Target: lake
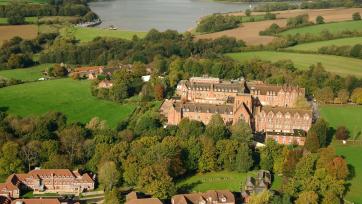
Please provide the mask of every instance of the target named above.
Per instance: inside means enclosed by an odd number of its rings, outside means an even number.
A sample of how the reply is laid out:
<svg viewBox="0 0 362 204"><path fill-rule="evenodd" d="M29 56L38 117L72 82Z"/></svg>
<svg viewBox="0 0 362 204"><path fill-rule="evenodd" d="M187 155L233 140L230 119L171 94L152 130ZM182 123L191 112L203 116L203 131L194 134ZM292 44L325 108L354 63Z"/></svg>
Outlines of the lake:
<svg viewBox="0 0 362 204"><path fill-rule="evenodd" d="M209 0L112 0L110 1L98 1L89 3L90 8L99 15L103 22L99 27L108 27L112 25L122 30L143 31L147 31L153 28L160 30L173 29L183 32L195 26L198 19L203 16L214 13L221 13L244 10L249 8L250 3L237 3L217 2ZM257 2L250 5L255 6Z"/></svg>

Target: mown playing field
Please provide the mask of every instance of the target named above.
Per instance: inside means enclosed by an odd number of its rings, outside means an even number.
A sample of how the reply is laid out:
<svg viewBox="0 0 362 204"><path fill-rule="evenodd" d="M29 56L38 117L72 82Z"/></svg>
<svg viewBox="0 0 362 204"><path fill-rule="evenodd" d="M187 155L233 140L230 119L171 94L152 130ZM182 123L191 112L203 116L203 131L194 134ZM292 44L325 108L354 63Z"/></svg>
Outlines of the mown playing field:
<svg viewBox="0 0 362 204"><path fill-rule="evenodd" d="M352 37L350 38L344 38L332 40L321 41L309 43L306 43L302 44L287 48L287 50L304 51L306 51L317 52L319 48L327 46L333 46L331 45L340 46L352 46L358 44L362 44L362 37Z"/></svg>
<svg viewBox="0 0 362 204"><path fill-rule="evenodd" d="M362 202L362 190L361 186L362 180L362 162L361 158L362 152L362 145L349 145L335 144L333 145L336 149L337 154L342 156L345 157L349 165L351 165L353 170L352 172L353 178L347 182L350 186L345 198L346 200L351 201L357 204L361 204Z"/></svg>
<svg viewBox="0 0 362 204"><path fill-rule="evenodd" d="M146 35L146 32L125 31L117 30L113 30L97 28L75 28L74 34L75 38L80 40L81 42L85 42L92 41L94 38L99 37L122 38L123 39L131 39L135 35L142 38Z"/></svg>
<svg viewBox="0 0 362 204"><path fill-rule="evenodd" d="M59 79L57 80L53 80L38 82L27 83L19 85L7 87L0 89L0 107L4 109L8 109L8 112L24 116L35 114L36 115L42 114L51 111L59 111L64 113L68 117L69 121L74 121L87 122L94 117L98 117L106 121L110 127L115 127L118 122L132 113L135 107L133 104L121 104L109 101L97 99L90 94L90 81L80 81L69 79Z"/></svg>
<svg viewBox="0 0 362 204"><path fill-rule="evenodd" d="M38 79L42 77L42 72L51 66L51 64L41 64L43 65L39 65L31 67L18 69L4 70L0 71L0 77L10 79L16 79L24 81L33 81Z"/></svg>
<svg viewBox="0 0 362 204"><path fill-rule="evenodd" d="M284 36L291 34L289 35L294 35L298 33L300 34L304 34L308 33L316 35L320 33L324 30L327 30L332 33L336 33L348 30L351 31L362 31L362 21L346 21L342 22L330 23L316 25L301 27L302 28L291 29L278 34ZM352 15L351 13L351 17L352 19Z"/></svg>
<svg viewBox="0 0 362 204"><path fill-rule="evenodd" d="M234 59L241 61L251 60L249 59L257 58L274 62L279 60L283 60L288 59L292 60L297 68L303 70L307 70L312 64L322 63L326 71L332 72L343 76L348 75L353 75L358 77L362 77L362 60L352 58L336 56L329 55L309 54L293 53L285 52L263 51L259 51L255 52L250 52L232 53L227 55Z"/></svg>
<svg viewBox="0 0 362 204"><path fill-rule="evenodd" d="M178 189L182 192L205 192L209 190L218 190L227 189L234 192L239 192L242 185L246 180L247 176L250 175L255 176L257 172L252 172L244 173L232 172L223 171L219 172L213 172L202 174L197 174L186 179L178 182L177 185Z"/></svg>
<svg viewBox="0 0 362 204"><path fill-rule="evenodd" d="M362 106L346 105L327 105L319 107L319 110L322 118L326 119L330 126L336 129L340 126L344 126L347 127L350 132L350 139L362 139Z"/></svg>

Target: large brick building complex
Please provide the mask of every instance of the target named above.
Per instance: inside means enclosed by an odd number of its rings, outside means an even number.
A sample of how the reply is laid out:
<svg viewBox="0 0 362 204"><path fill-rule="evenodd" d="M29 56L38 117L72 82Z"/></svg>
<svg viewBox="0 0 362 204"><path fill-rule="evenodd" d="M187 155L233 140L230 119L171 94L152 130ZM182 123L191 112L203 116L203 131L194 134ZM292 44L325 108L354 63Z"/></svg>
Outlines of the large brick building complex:
<svg viewBox="0 0 362 204"><path fill-rule="evenodd" d="M301 97L305 97L305 89L297 87L265 84L259 81L247 82L243 79L225 81L218 78L202 77L194 77L189 80L181 80L177 86L176 93L176 98L165 101L161 107L161 112L167 119L169 125L176 125L184 118L200 121L207 125L213 114L219 114L223 119L226 124L235 124L239 121L242 120L248 123L256 133L265 133L268 138L272 138L280 143L289 144L293 142L304 145L305 135L300 132L308 131L312 123L312 112L311 108L299 108L295 107L296 101Z"/></svg>

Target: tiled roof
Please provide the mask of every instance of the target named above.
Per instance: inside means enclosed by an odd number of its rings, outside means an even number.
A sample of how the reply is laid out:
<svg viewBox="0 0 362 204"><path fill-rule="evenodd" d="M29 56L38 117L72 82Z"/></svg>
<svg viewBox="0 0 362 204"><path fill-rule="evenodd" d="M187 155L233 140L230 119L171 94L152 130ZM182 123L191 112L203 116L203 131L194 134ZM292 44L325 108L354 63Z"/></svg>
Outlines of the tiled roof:
<svg viewBox="0 0 362 204"><path fill-rule="evenodd" d="M308 114L310 117L312 114L312 109L310 108L299 108L283 107L279 107L265 106L261 108L260 112L262 112L264 111L265 113L274 112L272 113L277 114L279 112L283 114L289 113L291 114L295 114L297 113L301 115Z"/></svg>
<svg viewBox="0 0 362 204"><path fill-rule="evenodd" d="M125 204L162 204L162 203L159 199L155 198L146 198L142 199L133 199L126 202Z"/></svg>
<svg viewBox="0 0 362 204"><path fill-rule="evenodd" d="M81 72L92 71L96 71L105 67L101 66L90 66L88 67L80 67L75 69L74 71L77 72Z"/></svg>
<svg viewBox="0 0 362 204"><path fill-rule="evenodd" d="M272 84L256 83L251 82L247 83L251 91L256 90L260 91L260 93L258 94L265 95L269 92L273 92L277 93L282 90L282 91L287 92L293 92L293 91L305 93L305 90L306 89L293 86L285 85L276 85Z"/></svg>
<svg viewBox="0 0 362 204"><path fill-rule="evenodd" d="M181 110L184 112L200 112L204 113L223 114L233 114L233 105L224 105L215 104L195 103L187 103L177 102L176 101L175 106L176 111L180 112Z"/></svg>
<svg viewBox="0 0 362 204"><path fill-rule="evenodd" d="M230 191L226 190L210 190L205 193L200 193L184 194L176 195L172 197L172 200L174 204L190 204L188 203L194 204L198 204L202 201L204 201L208 203L213 203L213 201L216 201L222 203L233 203L235 202L235 198L233 194Z"/></svg>
<svg viewBox="0 0 362 204"><path fill-rule="evenodd" d="M38 198L36 199L17 199L11 202L11 204L17 204L17 202L21 203L22 204L61 204L61 202L57 199L50 199L42 198Z"/></svg>
<svg viewBox="0 0 362 204"><path fill-rule="evenodd" d="M29 175L38 176L56 176L75 177L75 176L72 171L71 171L68 169L34 169L28 173L28 177Z"/></svg>

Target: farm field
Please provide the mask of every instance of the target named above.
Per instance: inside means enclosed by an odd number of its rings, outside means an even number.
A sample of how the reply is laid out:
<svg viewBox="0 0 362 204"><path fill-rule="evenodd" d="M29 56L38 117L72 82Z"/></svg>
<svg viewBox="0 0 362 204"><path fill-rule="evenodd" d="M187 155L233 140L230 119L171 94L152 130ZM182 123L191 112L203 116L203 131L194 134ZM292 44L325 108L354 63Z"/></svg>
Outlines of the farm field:
<svg viewBox="0 0 362 204"><path fill-rule="evenodd" d="M358 59L337 56L327 55L312 54L290 53L286 52L264 51L257 51L255 52L249 52L233 53L226 55L232 58L241 61L249 60L255 58L259 58L263 60L268 60L274 62L279 60L288 59L292 60L297 68L303 70L307 70L312 64L322 63L326 71L332 72L338 74L345 76L346 75L353 75L358 77L362 77L362 60Z"/></svg>
<svg viewBox="0 0 362 204"><path fill-rule="evenodd" d="M38 29L36 25L7 25L5 26L0 26L0 34L1 32L0 39L0 45L3 40L8 40L16 36L23 37L21 38L28 39L32 39L36 37L37 35Z"/></svg>
<svg viewBox="0 0 362 204"><path fill-rule="evenodd" d="M70 122L77 121L87 123L92 117L98 117L103 120L106 120L108 125L113 128L117 125L118 122L132 113L136 106L132 104L119 104L114 102L97 99L91 95L90 86L91 81L78 81L70 79L59 79L57 80L53 80L28 83L7 87L0 89L0 101L1 107L11 113L22 116L43 114L48 111L58 111L64 113Z"/></svg>
<svg viewBox="0 0 362 204"><path fill-rule="evenodd" d="M42 78L42 71L46 70L47 68L51 66L51 64L41 64L43 65L39 65L31 67L18 69L4 70L0 71L0 78L3 77L3 78L12 79L16 79L24 81L33 81L39 79L41 76Z"/></svg>
<svg viewBox="0 0 362 204"><path fill-rule="evenodd" d="M345 38L330 40L314 42L302 44L287 48L286 50L305 51L310 51L314 52L318 51L319 48L326 46L333 46L331 45L340 46L352 46L358 44L362 44L362 37L353 37L349 38Z"/></svg>
<svg viewBox="0 0 362 204"><path fill-rule="evenodd" d="M324 17L326 22L334 22L347 21L352 19L352 13L357 12L362 13L362 8L336 8L332 9L315 9L297 10L293 10L277 12L272 12L277 14L277 20L271 20L255 22L245 23L240 26L240 27L233 29L218 32L207 34L197 35L195 39L214 39L223 36L235 37L237 39L245 41L247 45L251 45L266 44L270 43L276 37L272 36L260 36L259 32L264 30L274 23L275 23L282 27L286 25L287 18L303 14L308 14L311 21L314 21L316 17L320 15ZM232 15L243 15L243 13L237 12L236 13L232 13ZM362 25L362 21L354 24ZM254 13L253 11L252 15L257 15L261 13ZM362 30L362 27L357 29Z"/></svg>
<svg viewBox="0 0 362 204"><path fill-rule="evenodd" d="M327 105L319 107L321 116L322 117L328 122L330 126L336 129L339 126L345 126L350 132L350 139L362 139L362 118L361 120L362 112L362 106L346 105Z"/></svg>
<svg viewBox="0 0 362 204"><path fill-rule="evenodd" d="M234 192L240 192L241 185L245 182L248 175L255 176L257 172L252 172L244 173L234 172L223 171L219 172L213 172L202 174L197 174L188 178L177 183L177 188L183 192L205 192L209 190L218 190L227 189Z"/></svg>
<svg viewBox="0 0 362 204"><path fill-rule="evenodd" d="M351 184L350 188L346 195L345 199L346 199L353 202L357 204L361 204L362 202L362 188L360 188L360 184L362 183L362 161L360 157L361 154L362 156L362 145L349 145L335 144L333 145L336 149L337 154L342 156L345 157L348 163L349 164L353 166L353 169L354 175L350 181L347 181L347 183Z"/></svg>
<svg viewBox="0 0 362 204"><path fill-rule="evenodd" d="M82 42L92 41L94 38L99 37L121 38L124 39L132 39L133 36L136 35L139 37L144 37L146 34L146 32L123 31L118 30L114 30L95 28L75 28L74 35L74 36Z"/></svg>
<svg viewBox="0 0 362 204"><path fill-rule="evenodd" d="M341 32L346 30L355 31L362 31L362 21L347 21L343 22L329 23L316 25L301 27L302 28L291 29L278 34L282 36L283 36L299 34L304 34L308 33L311 34L316 35L320 33L325 30L327 30L332 33L336 33Z"/></svg>

